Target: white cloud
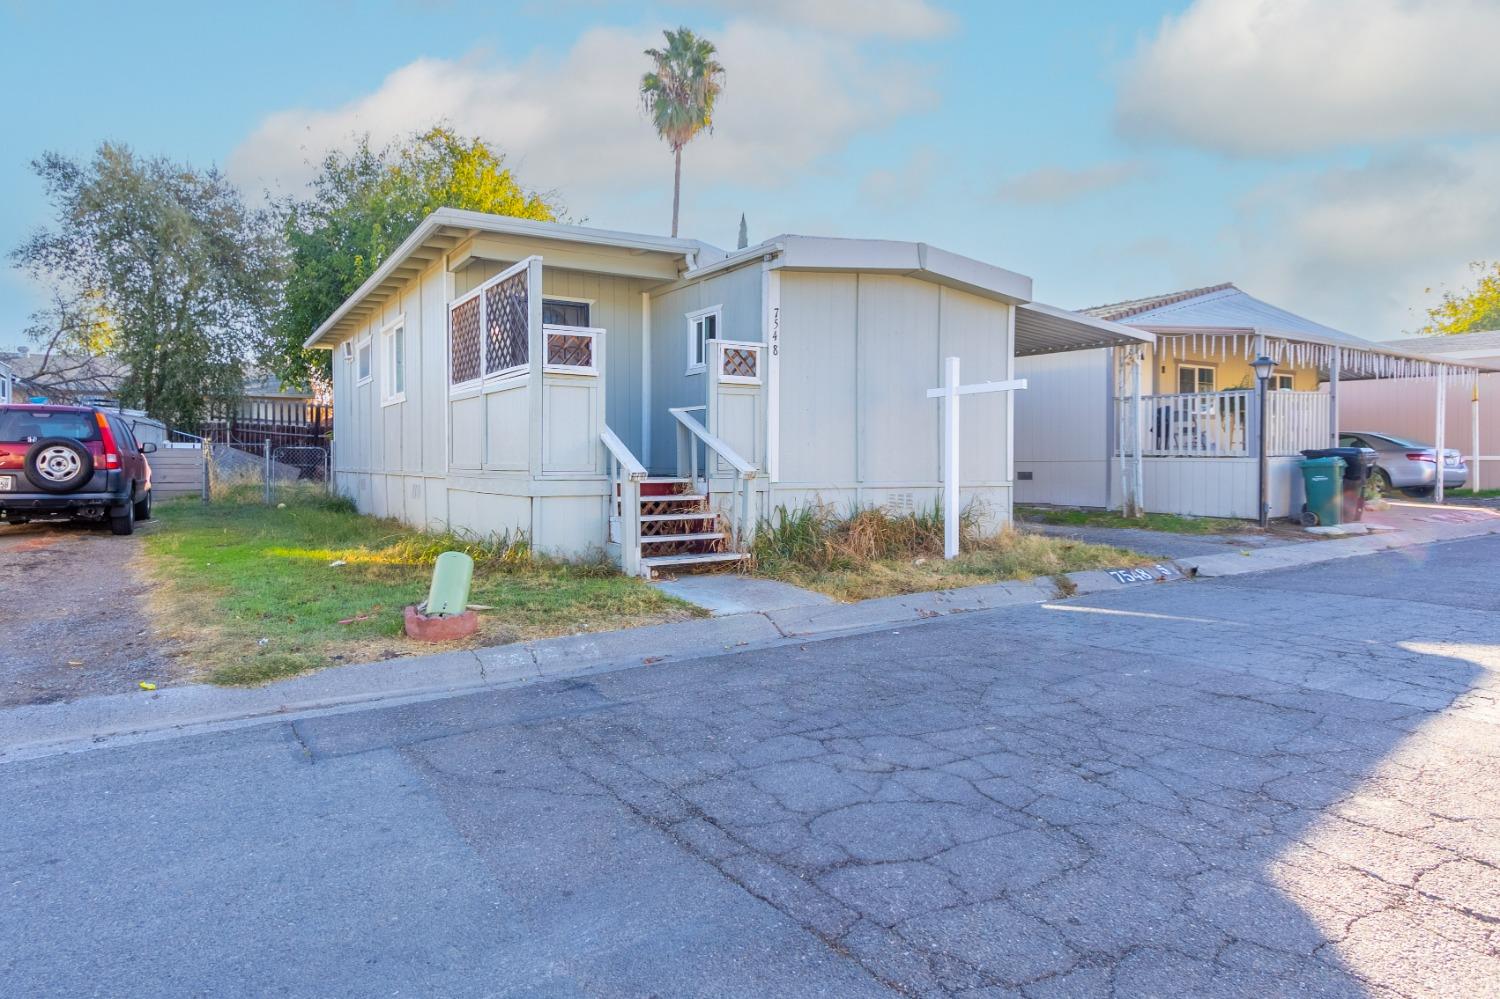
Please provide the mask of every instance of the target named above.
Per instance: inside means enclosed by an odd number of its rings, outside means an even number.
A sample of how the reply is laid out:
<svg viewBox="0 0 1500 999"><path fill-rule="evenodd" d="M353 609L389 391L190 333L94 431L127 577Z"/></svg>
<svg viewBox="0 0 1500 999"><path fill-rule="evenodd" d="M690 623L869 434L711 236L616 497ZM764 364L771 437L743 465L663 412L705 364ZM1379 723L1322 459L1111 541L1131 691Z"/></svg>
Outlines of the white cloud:
<svg viewBox="0 0 1500 999"><path fill-rule="evenodd" d="M566 53L536 52L521 62L501 63L475 55L463 60L419 59L392 72L374 92L335 108L286 110L268 116L231 156L226 167L233 178L251 189L291 190L307 180L326 150L349 145L353 136L366 132L379 144L446 118L460 131L484 137L511 156L510 163L526 185L558 191L572 214L620 225L618 205L648 192L670 202L671 157L638 107L637 85L645 64L641 51L659 40L656 31L596 28L584 33ZM733 21L716 36L728 77L712 133L699 136L684 152L684 211L704 189L717 184L771 188L789 182L865 130L875 128L931 99L923 74L908 63L872 57L851 39Z"/></svg>
<svg viewBox="0 0 1500 999"><path fill-rule="evenodd" d="M784 23L792 23L834 34L905 39L930 38L946 34L955 28L957 20L952 13L926 0L708 0L699 6L717 7L737 13L751 13Z"/></svg>
<svg viewBox="0 0 1500 999"><path fill-rule="evenodd" d="M1500 36L1500 4L1493 0L1196 0L1181 16L1165 18L1158 32L1132 59L1121 84L1116 112L1121 132L1134 137L1168 140L1240 155L1272 155L1379 142L1500 132L1500 59L1495 59L1495 42Z"/></svg>
<svg viewBox="0 0 1500 999"><path fill-rule="evenodd" d="M1257 188L1242 204L1229 253L1238 262L1228 271L1250 291L1366 338L1386 339L1420 326L1435 296L1425 289L1466 282L1468 261L1495 256L1496 234L1500 232L1500 141L1460 149L1418 149L1377 157L1364 166L1290 176Z"/></svg>
<svg viewBox="0 0 1500 999"><path fill-rule="evenodd" d="M1115 188L1147 176L1149 172L1145 164L1134 160L1105 163L1080 169L1052 166L1037 169L1002 182L998 193L1002 200L1023 204L1058 204L1077 200L1091 194Z"/></svg>

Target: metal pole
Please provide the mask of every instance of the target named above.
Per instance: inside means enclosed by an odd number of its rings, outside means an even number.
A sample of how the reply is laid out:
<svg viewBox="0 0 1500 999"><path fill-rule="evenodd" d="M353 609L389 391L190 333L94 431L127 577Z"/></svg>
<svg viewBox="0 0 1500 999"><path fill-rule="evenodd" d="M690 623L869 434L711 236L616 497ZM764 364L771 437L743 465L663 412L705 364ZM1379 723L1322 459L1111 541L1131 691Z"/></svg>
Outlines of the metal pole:
<svg viewBox="0 0 1500 999"><path fill-rule="evenodd" d="M1144 502L1142 441L1143 431L1144 403L1142 392L1142 374L1145 361L1145 347L1137 347L1134 369L1133 402L1133 497L1135 509L1132 516L1141 517L1145 515Z"/></svg>
<svg viewBox="0 0 1500 999"><path fill-rule="evenodd" d="M1471 400L1471 436L1472 466L1471 491L1476 494L1482 489L1480 471L1480 414L1479 397L1480 373L1476 370L1473 374L1474 381Z"/></svg>
<svg viewBox="0 0 1500 999"><path fill-rule="evenodd" d="M1445 499L1444 476L1445 466L1446 406L1446 367L1439 366L1437 372L1436 434L1435 447L1435 472L1434 495L1435 502L1442 504Z"/></svg>
<svg viewBox="0 0 1500 999"><path fill-rule="evenodd" d="M211 494L211 475L210 464L212 456L212 437L206 437L200 443L199 447L202 466L201 498L204 503L210 502Z"/></svg>
<svg viewBox="0 0 1500 999"><path fill-rule="evenodd" d="M271 468L271 438L265 438L263 445L263 476L264 502L268 505L272 504Z"/></svg>
<svg viewBox="0 0 1500 999"><path fill-rule="evenodd" d="M1258 432L1257 450L1258 454L1258 470L1259 524L1262 529L1268 527L1269 519L1268 475L1268 457L1266 441L1266 378L1257 378L1258 386L1257 398L1258 408L1257 422Z"/></svg>
<svg viewBox="0 0 1500 999"><path fill-rule="evenodd" d="M1341 363L1341 349L1337 346L1333 346L1331 352L1332 356L1329 380L1329 407L1330 447L1338 447L1340 434L1339 427L1339 419L1338 398Z"/></svg>
<svg viewBox="0 0 1500 999"><path fill-rule="evenodd" d="M945 362L944 399L944 450L943 471L944 493L944 539L945 559L954 559L959 555L960 477L959 406L960 362L958 357L948 357Z"/></svg>

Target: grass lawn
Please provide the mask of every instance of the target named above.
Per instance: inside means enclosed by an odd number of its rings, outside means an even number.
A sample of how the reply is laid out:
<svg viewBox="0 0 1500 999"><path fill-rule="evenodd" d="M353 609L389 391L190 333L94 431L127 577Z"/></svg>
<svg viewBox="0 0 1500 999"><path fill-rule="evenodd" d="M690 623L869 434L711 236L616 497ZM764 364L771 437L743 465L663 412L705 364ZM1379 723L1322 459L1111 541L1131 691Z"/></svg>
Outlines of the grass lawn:
<svg viewBox="0 0 1500 999"><path fill-rule="evenodd" d="M434 558L450 547L468 551L477 563L470 602L482 605L480 633L468 645L490 645L557 635L628 627L698 616L701 612L615 570L608 563L562 563L534 557L523 545L473 542L419 533L396 523L358 515L340 502L308 501L278 509L251 502L217 502L207 505L191 499L161 504L156 511L162 526L144 537L143 560L155 586L151 601L154 616L182 646L186 659L212 683L249 684L338 664L433 652L448 647L412 642L403 635L402 608L425 598Z"/></svg>
<svg viewBox="0 0 1500 999"><path fill-rule="evenodd" d="M1461 489L1445 490L1445 496L1455 498L1464 498L1468 499L1483 498L1493 498L1500 497L1500 489L1488 489L1474 490L1465 488Z"/></svg>
<svg viewBox="0 0 1500 999"><path fill-rule="evenodd" d="M1130 518L1113 511L1090 509L1016 506L1016 516L1018 520L1055 525L1141 529L1183 534L1211 534L1244 532L1255 527L1250 522L1231 519L1150 513L1138 518Z"/></svg>
<svg viewBox="0 0 1500 999"><path fill-rule="evenodd" d="M938 513L892 516L877 510L863 510L844 517L825 507L778 512L773 521L760 527L754 547L754 571L759 575L799 585L847 601L981 584L996 581L1054 577L1073 571L1146 565L1156 561L1142 554L1115 547L1008 530L992 536L979 535L970 519L961 527L961 555L953 561L944 560L942 520ZM1059 590L1068 591L1067 581L1059 579Z"/></svg>

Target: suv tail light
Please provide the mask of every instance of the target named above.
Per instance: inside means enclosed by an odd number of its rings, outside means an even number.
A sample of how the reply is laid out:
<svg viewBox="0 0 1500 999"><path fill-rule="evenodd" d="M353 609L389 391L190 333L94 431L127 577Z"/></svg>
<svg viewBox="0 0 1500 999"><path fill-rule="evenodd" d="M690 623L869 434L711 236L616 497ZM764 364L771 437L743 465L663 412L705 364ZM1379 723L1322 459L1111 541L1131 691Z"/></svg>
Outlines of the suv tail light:
<svg viewBox="0 0 1500 999"><path fill-rule="evenodd" d="M96 469L101 459L105 470L117 470L121 468L120 456L112 429L106 417L101 413L96 412L95 416L99 429L103 452L96 460Z"/></svg>
<svg viewBox="0 0 1500 999"><path fill-rule="evenodd" d="M1424 451L1422 452L1409 452L1406 456L1408 460L1435 463L1437 459L1433 453Z"/></svg>

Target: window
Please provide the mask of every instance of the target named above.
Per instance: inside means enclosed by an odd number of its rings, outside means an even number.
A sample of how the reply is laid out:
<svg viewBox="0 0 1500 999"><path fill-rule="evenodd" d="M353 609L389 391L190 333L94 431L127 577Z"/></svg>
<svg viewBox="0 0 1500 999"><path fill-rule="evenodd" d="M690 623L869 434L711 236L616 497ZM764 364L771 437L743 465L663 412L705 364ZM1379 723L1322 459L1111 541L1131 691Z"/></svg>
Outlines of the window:
<svg viewBox="0 0 1500 999"><path fill-rule="evenodd" d="M388 405L403 402L406 378L405 369L406 343L405 345L404 315L382 329L383 374L383 404Z"/></svg>
<svg viewBox="0 0 1500 999"><path fill-rule="evenodd" d="M687 314L688 330L688 363L687 372L692 373L705 370L710 350L709 341L719 339L722 306L717 305L709 308Z"/></svg>
<svg viewBox="0 0 1500 999"><path fill-rule="evenodd" d="M1275 391L1292 391L1294 388L1294 376L1290 373L1273 372L1268 381L1268 390Z"/></svg>
<svg viewBox="0 0 1500 999"><path fill-rule="evenodd" d="M1215 391L1215 369L1210 366L1180 364L1177 371L1179 393L1190 393L1211 392Z"/></svg>
<svg viewBox="0 0 1500 999"><path fill-rule="evenodd" d="M355 350L356 362L357 385L363 385L369 382L372 376L371 363L372 365L370 338L366 337L357 342Z"/></svg>
<svg viewBox="0 0 1500 999"><path fill-rule="evenodd" d="M586 328L590 326L590 302L581 300L543 299L543 324Z"/></svg>

